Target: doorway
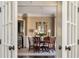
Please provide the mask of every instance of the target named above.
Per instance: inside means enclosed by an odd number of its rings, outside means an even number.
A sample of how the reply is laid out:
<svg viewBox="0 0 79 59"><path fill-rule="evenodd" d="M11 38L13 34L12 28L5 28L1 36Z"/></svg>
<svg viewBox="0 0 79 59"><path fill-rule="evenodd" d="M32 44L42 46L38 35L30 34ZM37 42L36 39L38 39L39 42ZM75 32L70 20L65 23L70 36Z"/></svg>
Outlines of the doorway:
<svg viewBox="0 0 79 59"><path fill-rule="evenodd" d="M61 36L62 35L58 36L57 34L59 33L56 32L60 30L61 31L61 22L60 19L61 21L61 16L58 16L61 14L61 2L52 2L48 1L50 2L38 1L40 2L35 1L31 2L30 1L26 2L22 1L20 2L18 2L18 18L24 20L25 22L25 28L22 27L22 29L26 30L24 31L25 35L23 41L23 46L24 46L23 48L19 48L17 53L19 58L23 57L27 57L25 58L30 57L28 58L34 57L39 58L43 57L54 58L56 57L56 48L58 49L57 45L55 44L58 43L57 40L57 36L59 40L60 38L61 39ZM21 40L18 41L22 42L22 37ZM18 45L22 44L18 42ZM47 42L43 40L46 40L47 38ZM60 34L62 33L60 31L59 35ZM61 56L61 52L59 55ZM56 20L59 19L59 21ZM22 34L21 34L22 36L24 35ZM18 28L19 30L19 25ZM61 45L60 43L58 44ZM60 11L58 11L59 9ZM60 25L60 29L59 27ZM60 39L60 41L61 43L61 41ZM47 11L49 12L46 12Z"/></svg>
<svg viewBox="0 0 79 59"><path fill-rule="evenodd" d="M25 36L24 30L25 32L24 28L25 30L24 25L25 25L24 20L18 20L18 48L21 49L19 48L24 48L24 36L25 38L24 34Z"/></svg>

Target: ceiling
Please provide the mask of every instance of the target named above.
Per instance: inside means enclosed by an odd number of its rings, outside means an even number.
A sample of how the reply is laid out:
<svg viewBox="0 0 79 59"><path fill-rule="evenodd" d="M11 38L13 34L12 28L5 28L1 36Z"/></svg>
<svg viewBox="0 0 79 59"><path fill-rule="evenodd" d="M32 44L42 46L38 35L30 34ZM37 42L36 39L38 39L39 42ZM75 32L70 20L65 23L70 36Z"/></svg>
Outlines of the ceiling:
<svg viewBox="0 0 79 59"><path fill-rule="evenodd" d="M19 14L23 14L26 13L26 14L34 16L34 15L37 16L35 15L44 16L50 16L55 14L56 12L56 10L57 2L49 1L19 1L18 4L18 12Z"/></svg>

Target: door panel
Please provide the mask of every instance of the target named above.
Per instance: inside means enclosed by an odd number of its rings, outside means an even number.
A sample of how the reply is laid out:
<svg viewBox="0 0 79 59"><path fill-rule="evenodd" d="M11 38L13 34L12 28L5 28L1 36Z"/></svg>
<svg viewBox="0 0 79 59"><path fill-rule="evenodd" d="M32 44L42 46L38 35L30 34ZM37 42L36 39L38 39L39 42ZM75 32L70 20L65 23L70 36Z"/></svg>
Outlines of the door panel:
<svg viewBox="0 0 79 59"><path fill-rule="evenodd" d="M63 2L62 5L62 15L63 13L62 18L62 45L63 49L62 47L62 54L63 52L62 57L66 57L71 58L77 57L77 8L78 10L77 2L73 2L75 1L71 2ZM65 8L65 9L64 10L64 8ZM64 25L63 26L63 24L64 24ZM64 27L65 27L65 28L64 29ZM64 42L65 42L65 43L64 44ZM64 55L64 53L65 53L65 54Z"/></svg>
<svg viewBox="0 0 79 59"><path fill-rule="evenodd" d="M2 47L1 42L2 44L1 33L2 35L1 31L0 29L0 32L0 42L1 40L0 45L0 57L2 57ZM2 19L2 15L1 17L2 14L0 10L0 19ZM2 6L0 1L0 8L2 11ZM0 28L1 30L2 29L1 26L1 25L2 24L0 20Z"/></svg>
<svg viewBox="0 0 79 59"><path fill-rule="evenodd" d="M1 37L0 37L2 40L1 49L2 47L2 56L0 57L8 58L17 57L17 49L16 51L17 47L17 7L16 9L17 5L17 2L1 2L2 10L2 19L0 20L1 24L1 28L2 28L0 32L1 32ZM13 48L14 48L14 49L13 50ZM0 52L1 52L1 51L0 50Z"/></svg>

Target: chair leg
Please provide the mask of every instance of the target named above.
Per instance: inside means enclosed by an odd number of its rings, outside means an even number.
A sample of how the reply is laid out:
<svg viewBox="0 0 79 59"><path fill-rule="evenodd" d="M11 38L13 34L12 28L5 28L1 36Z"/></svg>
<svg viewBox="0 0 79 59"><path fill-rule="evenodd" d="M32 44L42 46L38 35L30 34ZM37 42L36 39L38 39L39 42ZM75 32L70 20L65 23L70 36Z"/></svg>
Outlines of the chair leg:
<svg viewBox="0 0 79 59"><path fill-rule="evenodd" d="M29 47L29 52L30 50L30 45Z"/></svg>

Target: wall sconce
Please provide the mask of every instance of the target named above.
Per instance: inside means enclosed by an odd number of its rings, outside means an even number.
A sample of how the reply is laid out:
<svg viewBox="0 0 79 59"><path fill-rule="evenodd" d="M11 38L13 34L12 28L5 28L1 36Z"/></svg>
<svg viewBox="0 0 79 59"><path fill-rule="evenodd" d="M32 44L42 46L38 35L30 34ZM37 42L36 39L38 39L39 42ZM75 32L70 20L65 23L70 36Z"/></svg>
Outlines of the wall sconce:
<svg viewBox="0 0 79 59"><path fill-rule="evenodd" d="M46 32L48 32L48 36L52 35L51 34L51 29L47 29L49 30Z"/></svg>
<svg viewBox="0 0 79 59"><path fill-rule="evenodd" d="M34 30L34 34L37 35L38 34L38 30Z"/></svg>

